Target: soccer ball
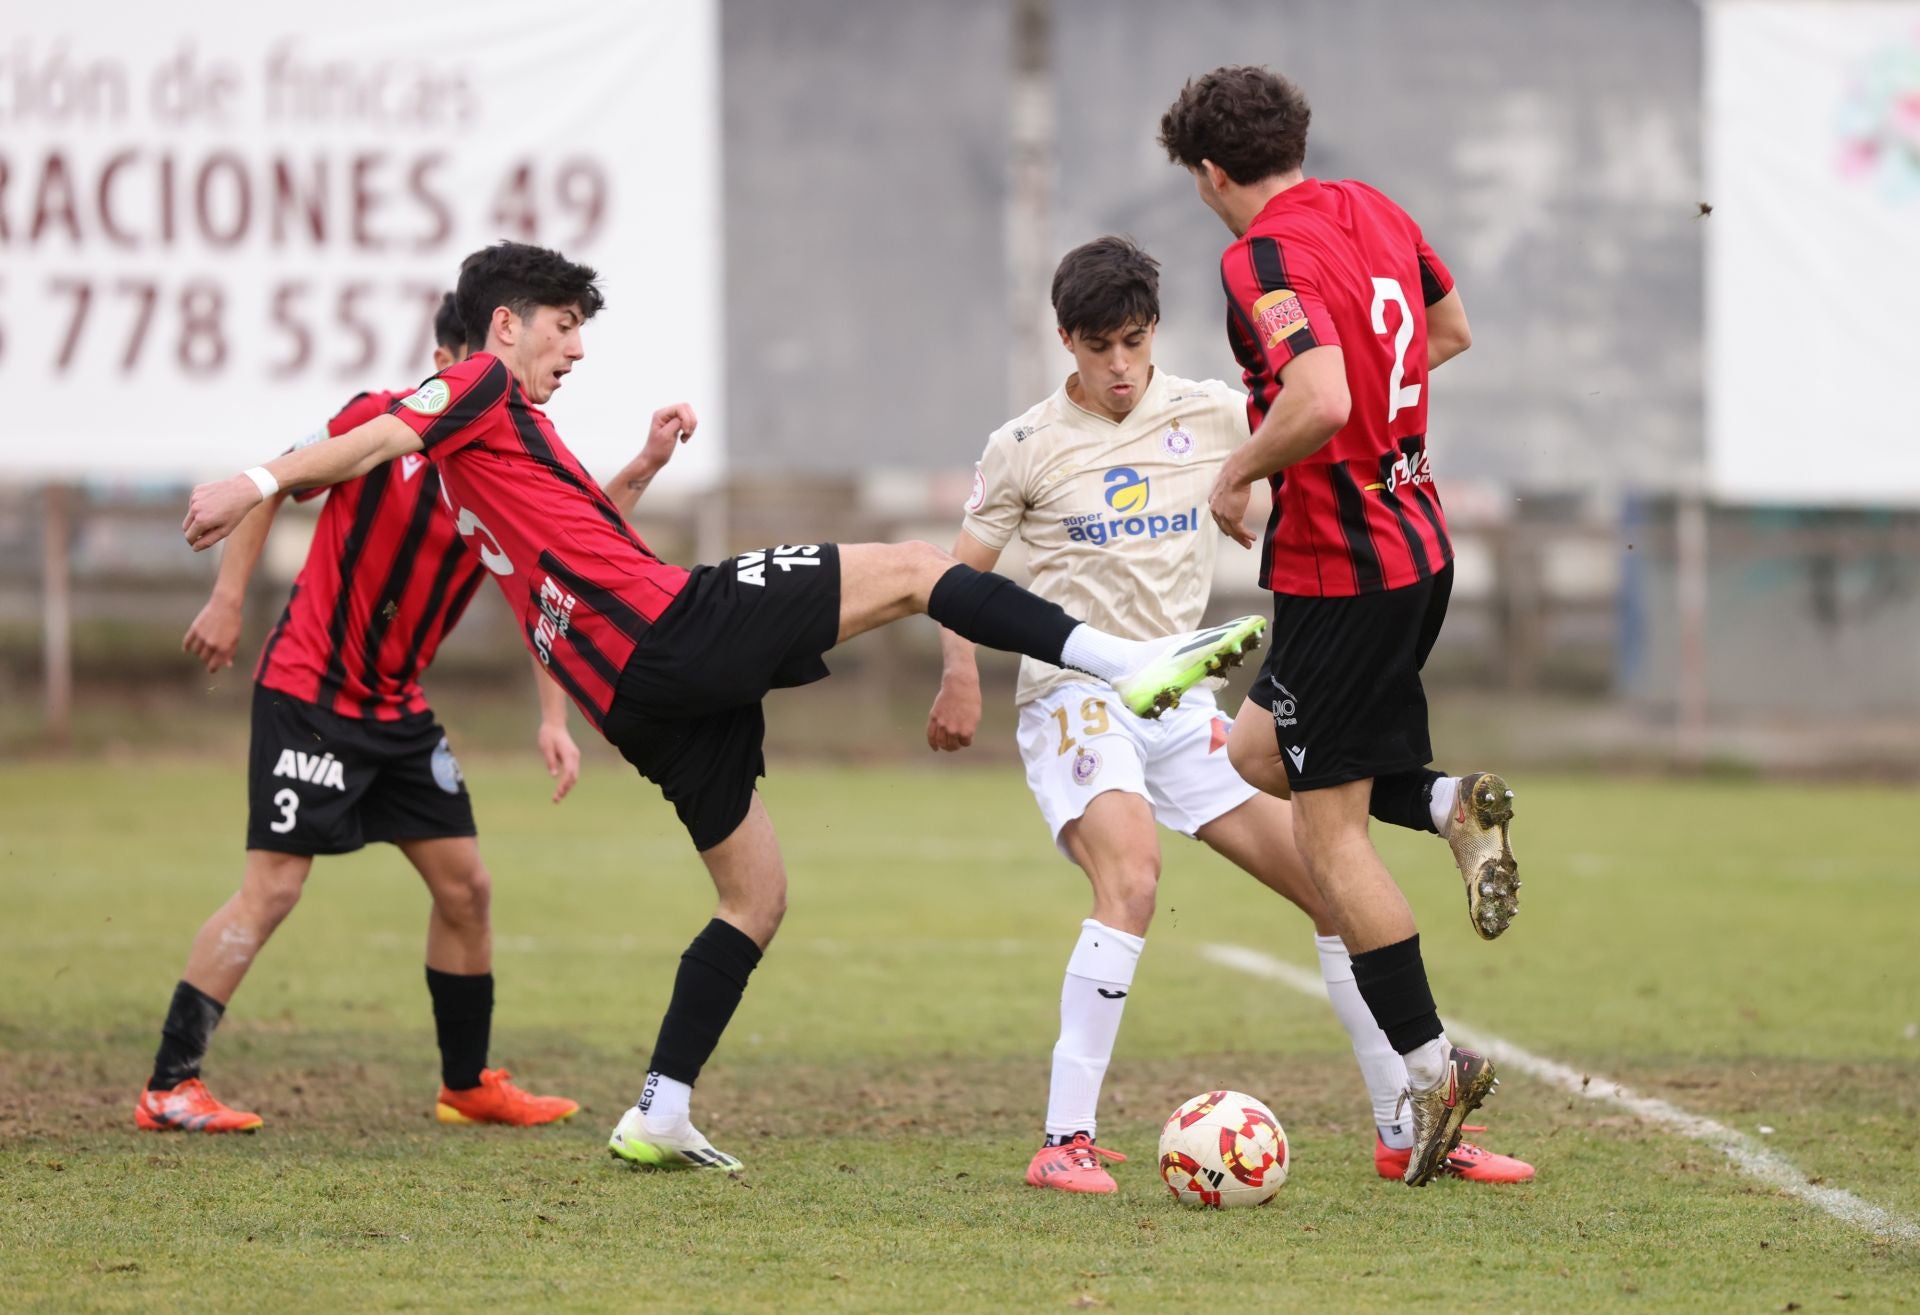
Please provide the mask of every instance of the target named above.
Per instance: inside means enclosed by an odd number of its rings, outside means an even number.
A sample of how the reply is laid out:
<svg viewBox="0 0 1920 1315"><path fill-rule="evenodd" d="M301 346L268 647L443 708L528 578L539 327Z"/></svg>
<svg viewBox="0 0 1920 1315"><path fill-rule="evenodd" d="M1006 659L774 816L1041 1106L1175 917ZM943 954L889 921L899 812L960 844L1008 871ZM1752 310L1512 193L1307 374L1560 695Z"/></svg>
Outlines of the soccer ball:
<svg viewBox="0 0 1920 1315"><path fill-rule="evenodd" d="M1176 1199L1185 1204L1216 1208L1262 1205L1272 1199L1287 1177L1288 1147L1285 1131L1265 1104L1240 1092L1214 1091L1193 1097L1174 1111L1164 1124L1159 1145L1160 1175Z"/></svg>

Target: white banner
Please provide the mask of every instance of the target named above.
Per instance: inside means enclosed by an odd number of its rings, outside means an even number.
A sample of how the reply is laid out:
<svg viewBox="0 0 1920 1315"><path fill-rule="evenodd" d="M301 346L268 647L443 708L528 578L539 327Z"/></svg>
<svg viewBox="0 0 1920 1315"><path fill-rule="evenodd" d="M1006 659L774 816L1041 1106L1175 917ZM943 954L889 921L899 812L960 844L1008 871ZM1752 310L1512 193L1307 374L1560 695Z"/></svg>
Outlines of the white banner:
<svg viewBox="0 0 1920 1315"><path fill-rule="evenodd" d="M1920 504L1920 105L1920 4L1823 0L1719 0L1708 10L1706 101L1708 184L1708 448L1711 491L1728 500L1800 504Z"/></svg>
<svg viewBox="0 0 1920 1315"><path fill-rule="evenodd" d="M586 327L587 357L549 408L557 427L591 470L611 472L636 450L653 406L686 399L702 414L702 433L675 463L679 478L707 479L721 466L720 259L717 0L668 0L539 8L496 0L394 4L357 0L293 7L227 0L160 6L93 2L10 5L0 50L0 476L183 477L255 463L316 426L359 391L409 387L431 372L431 317L466 253L505 236L553 247L600 270L609 308Z"/></svg>

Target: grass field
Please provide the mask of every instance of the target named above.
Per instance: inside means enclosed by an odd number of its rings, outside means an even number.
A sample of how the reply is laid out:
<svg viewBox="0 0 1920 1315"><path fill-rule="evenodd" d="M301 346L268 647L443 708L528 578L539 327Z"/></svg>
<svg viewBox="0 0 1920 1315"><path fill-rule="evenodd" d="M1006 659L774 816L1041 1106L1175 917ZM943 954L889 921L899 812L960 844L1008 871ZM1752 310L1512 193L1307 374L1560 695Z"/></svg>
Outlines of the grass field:
<svg viewBox="0 0 1920 1315"><path fill-rule="evenodd" d="M496 891L499 997L494 1053L532 1087L576 1095L587 1107L574 1124L531 1132L441 1128L430 1117L437 1073L419 953L426 898L392 850L321 862L303 905L265 954L217 1036L206 1074L216 1091L267 1116L260 1136L220 1140L134 1133L130 1112L191 933L236 880L244 790L233 764L193 760L0 767L0 1308L21 1309L1181 1310L1278 1309L1868 1310L1920 1301L1920 1245L1867 1233L1746 1178L1709 1148L1514 1075L1487 1108L1490 1144L1536 1161L1538 1180L1510 1190L1443 1182L1418 1193L1372 1176L1368 1111L1343 1038L1323 1004L1210 962L1202 947L1230 942L1312 966L1310 927L1197 846L1170 837L1161 904L1109 1081L1101 1139L1130 1155L1116 1198L1068 1199L1021 1185L1042 1109L1060 974L1085 902L1084 882L1052 853L1016 771L779 769L766 790L793 871L793 911L699 1091L699 1121L749 1167L738 1179L644 1176L606 1157L604 1135L635 1093L677 955L709 910L704 878L666 809L615 764L597 756L574 799L549 807L543 776L518 757L469 762ZM1443 1014L1758 1136L1809 1175L1910 1219L1920 1217L1920 889L1911 792L1892 789L1532 777L1516 780L1526 911L1509 937L1487 946L1471 935L1445 851L1430 837L1385 833L1382 846L1414 897ZM1184 1097L1217 1084L1244 1088L1273 1104L1293 1139L1293 1176L1271 1208L1220 1215L1183 1211L1166 1198L1151 1165L1158 1121Z"/></svg>

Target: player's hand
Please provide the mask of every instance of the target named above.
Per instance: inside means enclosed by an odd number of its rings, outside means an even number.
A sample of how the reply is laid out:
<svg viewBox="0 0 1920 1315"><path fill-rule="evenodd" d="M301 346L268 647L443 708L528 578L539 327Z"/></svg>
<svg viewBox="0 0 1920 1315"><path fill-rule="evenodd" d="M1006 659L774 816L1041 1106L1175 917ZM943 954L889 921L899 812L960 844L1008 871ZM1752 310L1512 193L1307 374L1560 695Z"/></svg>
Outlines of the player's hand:
<svg viewBox="0 0 1920 1315"><path fill-rule="evenodd" d="M225 480L196 486L190 498L189 509L182 528L189 546L197 553L226 538L253 507L262 501L259 489L245 474L237 474Z"/></svg>
<svg viewBox="0 0 1920 1315"><path fill-rule="evenodd" d="M560 803L578 780L580 768L580 751L565 725L542 723L538 733L538 744L550 775L557 783L552 802Z"/></svg>
<svg viewBox="0 0 1920 1315"><path fill-rule="evenodd" d="M183 639L183 650L202 660L209 675L233 666L242 627L242 607L237 603L215 594L199 612Z"/></svg>
<svg viewBox="0 0 1920 1315"><path fill-rule="evenodd" d="M1228 477L1224 466L1209 495L1209 508L1215 522L1221 531L1243 548L1251 548L1255 542L1254 536L1246 529L1244 522L1250 500L1250 484L1235 484Z"/></svg>
<svg viewBox="0 0 1920 1315"><path fill-rule="evenodd" d="M690 404L682 402L663 407L653 413L643 455L650 464L663 467L673 456L676 446L689 440L697 428L698 420Z"/></svg>
<svg viewBox="0 0 1920 1315"><path fill-rule="evenodd" d="M957 751L971 745L980 721L982 701L978 681L944 679L930 713L927 728L927 742L936 751Z"/></svg>

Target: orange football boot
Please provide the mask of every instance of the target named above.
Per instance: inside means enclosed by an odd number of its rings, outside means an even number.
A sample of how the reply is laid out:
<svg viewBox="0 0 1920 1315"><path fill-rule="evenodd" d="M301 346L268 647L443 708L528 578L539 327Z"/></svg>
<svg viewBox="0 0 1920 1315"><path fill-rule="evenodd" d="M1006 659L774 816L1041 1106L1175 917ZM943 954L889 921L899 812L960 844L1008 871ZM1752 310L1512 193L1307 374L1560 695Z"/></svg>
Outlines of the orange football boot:
<svg viewBox="0 0 1920 1315"><path fill-rule="evenodd" d="M228 1107L211 1095L200 1079L191 1077L170 1090L144 1089L136 1105L136 1126L144 1130L161 1131L174 1130L213 1133L238 1132L251 1133L262 1127L264 1121L258 1114Z"/></svg>
<svg viewBox="0 0 1920 1315"><path fill-rule="evenodd" d="M1525 1161L1491 1152L1470 1142L1461 1141L1445 1158L1439 1174L1477 1182L1500 1183L1526 1182L1534 1178L1535 1168ZM1410 1162L1411 1148L1398 1150L1388 1147L1377 1135L1374 1156L1377 1171L1382 1178L1402 1179ZM1485 1126L1463 1125L1461 1132L1486 1132Z"/></svg>
<svg viewBox="0 0 1920 1315"><path fill-rule="evenodd" d="M504 1069L484 1069L479 1087L458 1091L442 1086L436 1104L436 1117L440 1122L450 1124L501 1124L513 1126L535 1126L566 1120L579 1110L578 1102L562 1097L533 1095L513 1085L509 1071Z"/></svg>
<svg viewBox="0 0 1920 1315"><path fill-rule="evenodd" d="M1031 1162L1025 1179L1028 1185L1081 1193L1110 1194L1117 1190L1117 1184L1101 1163L1101 1158L1123 1163L1127 1156L1099 1146L1085 1133L1078 1133L1069 1143L1039 1148Z"/></svg>

